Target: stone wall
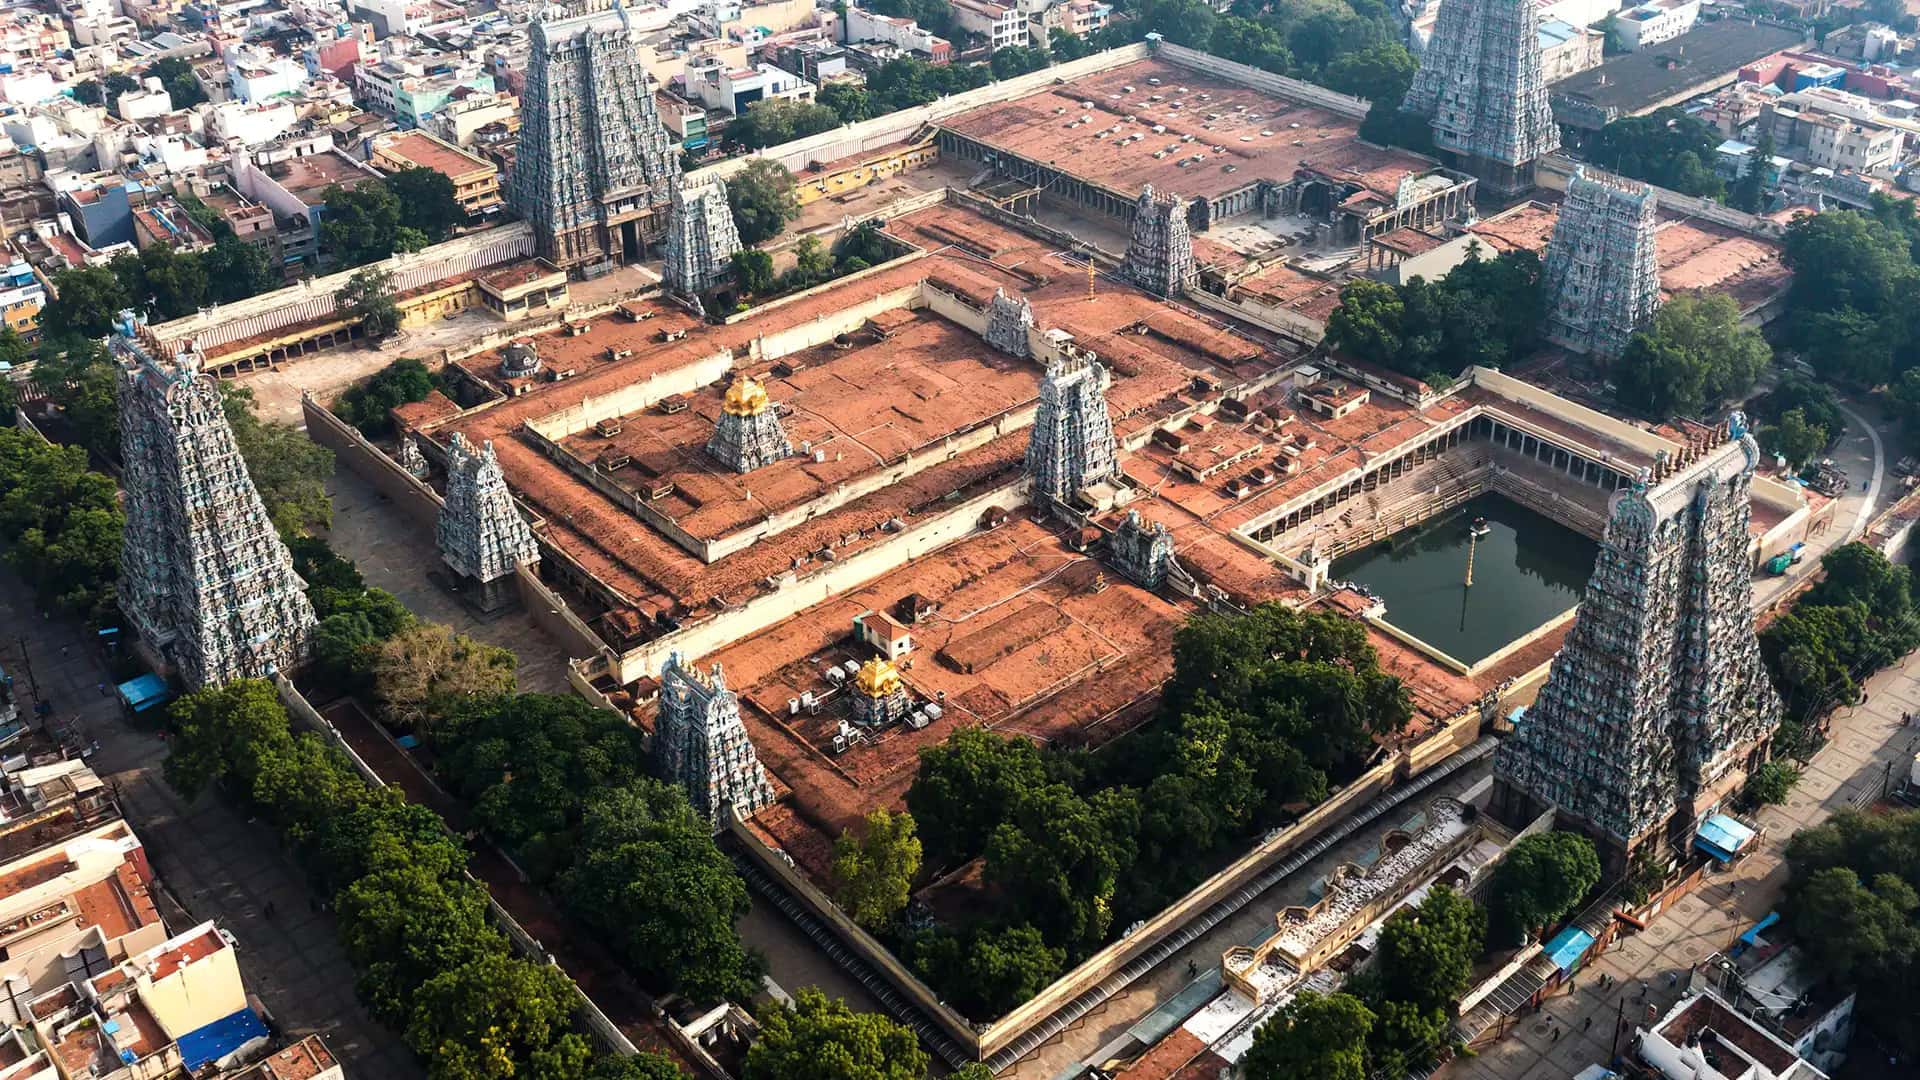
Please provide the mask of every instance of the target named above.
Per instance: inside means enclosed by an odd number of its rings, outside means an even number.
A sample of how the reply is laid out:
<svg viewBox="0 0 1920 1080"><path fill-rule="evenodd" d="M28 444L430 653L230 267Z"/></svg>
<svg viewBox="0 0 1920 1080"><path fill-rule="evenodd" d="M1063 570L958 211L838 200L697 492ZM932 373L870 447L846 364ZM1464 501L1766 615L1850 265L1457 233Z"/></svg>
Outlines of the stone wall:
<svg viewBox="0 0 1920 1080"><path fill-rule="evenodd" d="M303 417L309 438L333 451L338 461L392 500L396 507L425 529L432 530L437 520L441 501L439 495L429 486L408 473L355 429L328 411L310 393L302 398Z"/></svg>

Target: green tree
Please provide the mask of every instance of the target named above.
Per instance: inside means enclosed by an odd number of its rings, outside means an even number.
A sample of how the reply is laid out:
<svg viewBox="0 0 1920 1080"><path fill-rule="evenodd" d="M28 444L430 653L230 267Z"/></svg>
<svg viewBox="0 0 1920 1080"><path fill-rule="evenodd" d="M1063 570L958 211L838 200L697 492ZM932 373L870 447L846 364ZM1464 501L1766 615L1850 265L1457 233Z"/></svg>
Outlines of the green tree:
<svg viewBox="0 0 1920 1080"><path fill-rule="evenodd" d="M842 117L832 108L823 104L785 99L767 99L753 103L726 128L728 140L744 147L755 149L776 145L831 130L842 125Z"/></svg>
<svg viewBox="0 0 1920 1080"><path fill-rule="evenodd" d="M437 386L437 377L417 358L402 358L391 363L368 379L345 390L336 401L331 411L370 438L386 437L394 431L390 410L399 406L424 400Z"/></svg>
<svg viewBox="0 0 1920 1080"><path fill-rule="evenodd" d="M285 283L282 268L274 264L267 248L240 240L229 232L217 239L215 246L201 255L210 287L212 300L219 303L228 303L244 299L280 288Z"/></svg>
<svg viewBox="0 0 1920 1080"><path fill-rule="evenodd" d="M963 935L943 932L924 934L914 940L907 953L916 972L964 1015L979 1020L994 1018L1027 1001L1057 978L1065 964L1066 950L1049 946L1036 928L1022 925L1002 928L978 927Z"/></svg>
<svg viewBox="0 0 1920 1080"><path fill-rule="evenodd" d="M1752 151L1748 154L1741 174L1734 182L1728 193L1728 202L1736 208L1751 213L1759 213L1764 210L1767 199L1767 179L1773 170L1772 159L1775 154L1775 145L1770 132L1763 130Z"/></svg>
<svg viewBox="0 0 1920 1080"><path fill-rule="evenodd" d="M1799 409L1808 424L1823 429L1830 440L1845 432L1847 425L1845 415L1832 388L1826 384L1796 373L1788 373L1779 379L1768 392L1755 401L1751 410L1760 420L1768 422L1778 421L1786 412Z"/></svg>
<svg viewBox="0 0 1920 1080"><path fill-rule="evenodd" d="M288 424L260 422L252 411L252 390L228 383L222 385L223 409L252 482L277 530L284 536L299 535L330 526L333 506L325 485L334 472L334 453L307 438L304 432Z"/></svg>
<svg viewBox="0 0 1920 1080"><path fill-rule="evenodd" d="M762 1032L748 1051L742 1074L743 1080L921 1080L930 1061L911 1031L878 1014L853 1012L843 1001L831 1000L814 988L800 990L793 1007L775 1006L761 1016Z"/></svg>
<svg viewBox="0 0 1920 1080"><path fill-rule="evenodd" d="M89 105L101 105L104 101L101 84L96 80L88 79L71 85L70 89L71 95L78 103Z"/></svg>
<svg viewBox="0 0 1920 1080"><path fill-rule="evenodd" d="M385 1023L403 1025L414 1010L415 997L435 976L487 958L505 956L507 943L489 921L486 890L465 878L439 876L430 867L411 865L371 872L343 889L336 898L341 940L360 974L356 989L372 1014Z"/></svg>
<svg viewBox="0 0 1920 1080"><path fill-rule="evenodd" d="M1063 30L1052 32L1046 46L1056 62L1066 62L1083 58L1091 54L1095 50L1095 46L1088 35L1080 35Z"/></svg>
<svg viewBox="0 0 1920 1080"><path fill-rule="evenodd" d="M1240 1067L1246 1080L1367 1080L1366 1045L1376 1019L1373 1012L1357 998L1345 993L1324 994L1313 990L1303 990L1268 1019L1257 1031Z"/></svg>
<svg viewBox="0 0 1920 1080"><path fill-rule="evenodd" d="M767 253L751 247L734 253L732 263L736 281L744 292L751 295L763 294L772 290L776 284L772 257Z"/></svg>
<svg viewBox="0 0 1920 1080"><path fill-rule="evenodd" d="M1711 127L1675 107L1666 107L1644 116L1625 117L1607 124L1596 136L1588 159L1612 171L1688 195L1717 199L1725 197L1725 185L1706 163L1712 162L1721 138Z"/></svg>
<svg viewBox="0 0 1920 1080"><path fill-rule="evenodd" d="M821 87L817 96L818 104L833 111L841 124L854 124L870 119L877 114L872 96L864 86L841 82L835 82Z"/></svg>
<svg viewBox="0 0 1920 1080"><path fill-rule="evenodd" d="M111 331L119 312L132 306L134 298L114 271L106 267L92 266L59 271L52 276L52 296L41 311L42 332L50 339L74 336L90 339L105 338Z"/></svg>
<svg viewBox="0 0 1920 1080"><path fill-rule="evenodd" d="M293 741L286 714L272 685L264 680L248 679L195 691L172 702L167 715L174 732L162 770L169 784L183 796L191 800L212 785L224 784L239 792L252 792L264 755L287 752Z"/></svg>
<svg viewBox="0 0 1920 1080"><path fill-rule="evenodd" d="M794 247L795 263L793 274L796 279L792 287L804 288L828 279L833 274L834 260L831 253L816 236L808 235L800 238Z"/></svg>
<svg viewBox="0 0 1920 1080"><path fill-rule="evenodd" d="M1620 399L1631 407L1660 419L1672 414L1695 415L1720 402L1745 394L1765 371L1771 360L1771 350L1757 329L1742 324L1738 303L1724 294L1685 294L1674 297L1661 307L1648 331L1634 336L1616 368Z"/></svg>
<svg viewBox="0 0 1920 1080"><path fill-rule="evenodd" d="M42 601L85 616L98 624L111 617L124 522L116 485L110 478L88 471L85 450L51 445L27 432L0 429L0 545L10 566L34 587Z"/></svg>
<svg viewBox="0 0 1920 1080"><path fill-rule="evenodd" d="M448 832L444 823L434 811L408 800L394 788L370 792L370 797L351 804L319 822L305 850L307 868L328 893L336 893L361 878L384 871L418 870L438 880L456 878L467 866L468 852L462 843Z"/></svg>
<svg viewBox="0 0 1920 1080"><path fill-rule="evenodd" d="M1329 88L1355 96L1377 100L1400 101L1410 87L1418 64L1404 46L1396 42L1385 42L1341 55L1328 64L1322 80Z"/></svg>
<svg viewBox="0 0 1920 1080"><path fill-rule="evenodd" d="M174 110L189 108L207 102L208 97L195 76L190 62L180 57L167 57L151 63L146 72L147 77L160 79L168 93ZM117 99L117 92L112 96Z"/></svg>
<svg viewBox="0 0 1920 1080"><path fill-rule="evenodd" d="M626 965L657 991L676 991L699 1002L752 995L761 975L761 961L742 946L733 924L750 909L745 885L713 841L711 827L690 809L679 787L645 778L597 794L586 807L576 864L560 878L559 889L573 915L597 931Z"/></svg>
<svg viewBox="0 0 1920 1080"><path fill-rule="evenodd" d="M266 818L295 846L305 846L326 819L371 796L371 790L352 768L341 751L312 732L301 732L278 751L261 757L253 785L246 795L256 805L264 809Z"/></svg>
<svg viewBox="0 0 1920 1080"><path fill-rule="evenodd" d="M1098 946L1112 928L1119 879L1133 867L1140 812L1135 793L1129 789L1105 789L1084 800L1063 783L1026 792L1014 806L1010 819L998 826L986 850L985 880L1003 892L1015 918L1038 928L1049 943L1083 956Z"/></svg>
<svg viewBox="0 0 1920 1080"><path fill-rule="evenodd" d="M406 223L400 201L388 185L377 179L367 179L349 188L336 184L326 188L320 226L321 241L343 265L354 266L387 258L394 253L399 231Z"/></svg>
<svg viewBox="0 0 1920 1080"><path fill-rule="evenodd" d="M765 158L755 158L727 181L728 202L743 243L751 247L780 234L787 224L799 216L799 203L794 177L783 165Z"/></svg>
<svg viewBox="0 0 1920 1080"><path fill-rule="evenodd" d="M109 266L135 304L145 308L154 319L164 321L195 314L210 298L210 282L201 258L197 253L179 253L169 245L153 244L135 254L123 254L113 259Z"/></svg>
<svg viewBox="0 0 1920 1080"><path fill-rule="evenodd" d="M1513 845L1495 868L1488 890L1495 932L1502 942L1514 942L1559 921L1598 883L1602 870L1592 841L1576 833L1553 831L1531 835Z"/></svg>
<svg viewBox="0 0 1920 1080"><path fill-rule="evenodd" d="M1044 47L1016 47L995 49L990 58L989 67L995 79L1007 79L1043 69L1050 65L1051 59Z"/></svg>
<svg viewBox="0 0 1920 1080"><path fill-rule="evenodd" d="M864 834L856 839L849 829L836 841L831 869L839 885L838 902L857 922L872 929L885 928L906 905L921 861L921 844L915 833L915 821L909 813L894 814L881 807L866 814Z"/></svg>
<svg viewBox="0 0 1920 1080"><path fill-rule="evenodd" d="M944 743L921 749L918 774L906 797L907 809L915 821L925 850L936 866L946 866L982 853L997 827L1006 819L1012 806L1024 793L1046 784L1046 771L1037 747L1020 736L1003 738L980 726L957 729Z"/></svg>
<svg viewBox="0 0 1920 1080"><path fill-rule="evenodd" d="M1836 704L1854 700L1859 692L1855 678L1867 672L1855 670L1856 659L1869 653L1873 635L1864 605L1837 606L1800 603L1793 605L1762 630L1759 639L1762 653L1789 716L1817 717Z"/></svg>
<svg viewBox="0 0 1920 1080"><path fill-rule="evenodd" d="M1214 10L1201 0L1139 0L1135 8L1133 24L1141 33L1158 32L1167 40L1176 44L1203 50L1211 43L1217 20Z"/></svg>
<svg viewBox="0 0 1920 1080"><path fill-rule="evenodd" d="M1422 1011L1449 1009L1468 988L1473 965L1483 950L1488 915L1464 895L1438 884L1419 905L1401 909L1388 919L1380 932L1372 974L1382 1000L1405 1002ZM1591 858L1592 844L1585 849Z"/></svg>
<svg viewBox="0 0 1920 1080"><path fill-rule="evenodd" d="M374 340L385 338L398 330L402 319L390 272L369 267L354 273L335 298L338 312L356 320L365 335Z"/></svg>
<svg viewBox="0 0 1920 1080"><path fill-rule="evenodd" d="M452 179L439 171L416 166L389 174L384 182L398 203L401 224L418 230L429 242L437 243L448 238L454 229L466 221L467 213L460 205Z"/></svg>
<svg viewBox="0 0 1920 1080"><path fill-rule="evenodd" d="M1277 31L1254 20L1228 15L1218 19L1213 29L1209 51L1219 56L1278 74L1286 74L1292 69L1292 58L1284 37Z"/></svg>
<svg viewBox="0 0 1920 1080"><path fill-rule="evenodd" d="M1790 468L1797 471L1828 443L1827 432L1822 428L1808 423L1804 410L1795 408L1782 415L1775 424L1769 425L1762 430L1763 442L1768 451L1785 458Z"/></svg>
<svg viewBox="0 0 1920 1080"><path fill-rule="evenodd" d="M1603 56L1615 56L1627 51L1624 37L1620 30L1617 13L1610 13L1592 28L1603 33Z"/></svg>
<svg viewBox="0 0 1920 1080"><path fill-rule="evenodd" d="M59 348L49 347L33 368L32 382L59 411L75 441L105 458L119 457L119 422L117 388L120 371L104 346L95 341L72 338Z"/></svg>
<svg viewBox="0 0 1920 1080"><path fill-rule="evenodd" d="M1789 763L1775 760L1767 762L1760 766L1749 779L1745 791L1747 798L1755 805L1759 806L1784 804L1800 777L1800 771Z"/></svg>
<svg viewBox="0 0 1920 1080"><path fill-rule="evenodd" d="M420 731L455 704L465 699L511 693L515 689L517 658L507 650L479 642L438 623L420 623L407 628L381 644L373 669L375 697L388 721L403 727Z"/></svg>
<svg viewBox="0 0 1920 1080"><path fill-rule="evenodd" d="M490 955L440 973L419 988L404 1038L426 1064L429 1080L503 1080L520 1076L522 1064L557 1042L567 1030L579 996L565 975L554 967L499 955Z"/></svg>

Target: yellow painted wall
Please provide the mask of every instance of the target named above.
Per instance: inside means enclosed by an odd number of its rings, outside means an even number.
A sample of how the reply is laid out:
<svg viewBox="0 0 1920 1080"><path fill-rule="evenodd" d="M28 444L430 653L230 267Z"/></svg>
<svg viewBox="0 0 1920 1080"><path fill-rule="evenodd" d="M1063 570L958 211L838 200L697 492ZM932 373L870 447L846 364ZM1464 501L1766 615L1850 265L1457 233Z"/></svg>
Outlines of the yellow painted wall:
<svg viewBox="0 0 1920 1080"><path fill-rule="evenodd" d="M939 155L936 143L928 142L898 149L828 173L803 172L796 177L797 193L802 205L850 192L907 170L926 166L938 160Z"/></svg>

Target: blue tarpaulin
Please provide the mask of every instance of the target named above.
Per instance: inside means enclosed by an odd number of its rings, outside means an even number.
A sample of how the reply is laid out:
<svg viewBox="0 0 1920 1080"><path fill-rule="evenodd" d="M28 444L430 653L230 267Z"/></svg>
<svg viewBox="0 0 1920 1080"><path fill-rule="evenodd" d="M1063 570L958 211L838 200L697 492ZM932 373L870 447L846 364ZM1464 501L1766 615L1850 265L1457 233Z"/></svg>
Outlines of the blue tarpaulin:
<svg viewBox="0 0 1920 1080"><path fill-rule="evenodd" d="M1729 951L1730 956L1738 956L1748 948L1758 948L1764 943L1761 935L1781 920L1778 912L1770 912L1767 916L1739 936L1737 943Z"/></svg>
<svg viewBox="0 0 1920 1080"><path fill-rule="evenodd" d="M266 1038L269 1034L264 1022L249 1009L244 1008L234 1013L181 1036L178 1043L185 1067L190 1071L196 1071L203 1065L226 1057L255 1039Z"/></svg>
<svg viewBox="0 0 1920 1080"><path fill-rule="evenodd" d="M141 712L164 703L172 697L165 681L150 673L117 685L117 689L122 701L134 712Z"/></svg>
<svg viewBox="0 0 1920 1080"><path fill-rule="evenodd" d="M1699 828L1694 841L1694 846L1722 863L1729 862L1747 844L1756 836L1753 830L1740 822L1725 814L1715 814L1706 819Z"/></svg>
<svg viewBox="0 0 1920 1080"><path fill-rule="evenodd" d="M1579 963L1595 940L1594 936L1577 927L1569 926L1561 931L1546 944L1544 951L1547 957L1554 962L1561 972L1571 972Z"/></svg>

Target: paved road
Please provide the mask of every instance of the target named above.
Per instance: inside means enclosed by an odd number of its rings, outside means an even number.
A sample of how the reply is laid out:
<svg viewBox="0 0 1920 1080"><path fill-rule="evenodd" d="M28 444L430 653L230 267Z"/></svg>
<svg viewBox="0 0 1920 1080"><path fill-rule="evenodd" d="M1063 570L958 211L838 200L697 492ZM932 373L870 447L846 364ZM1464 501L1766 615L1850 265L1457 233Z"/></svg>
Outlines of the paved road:
<svg viewBox="0 0 1920 1080"><path fill-rule="evenodd" d="M113 702L97 693L96 685L108 678L104 665L89 651L89 634L65 620L43 620L27 588L11 572L0 572L0 626L8 629L0 657L22 692L28 692L27 668L59 720L72 720L83 736L100 744L92 764L116 791L124 814L145 843L163 889L186 910L162 902L169 928L179 932L209 917L236 934L242 978L293 1038L319 1032L352 1077L410 1080L423 1074L396 1035L375 1022L354 999L354 974L338 942L332 916L314 911L304 875L279 846L275 834L209 794L189 805L166 785L159 771L167 746L156 734L124 720ZM269 901L276 911L271 920L261 914Z"/></svg>

